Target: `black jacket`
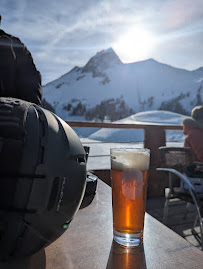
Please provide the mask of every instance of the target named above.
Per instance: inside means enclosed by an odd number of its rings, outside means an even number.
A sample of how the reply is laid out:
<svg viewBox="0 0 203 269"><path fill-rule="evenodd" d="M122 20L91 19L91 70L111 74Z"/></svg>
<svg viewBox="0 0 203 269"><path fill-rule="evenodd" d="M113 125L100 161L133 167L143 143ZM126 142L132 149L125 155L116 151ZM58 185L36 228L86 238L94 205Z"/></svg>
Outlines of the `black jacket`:
<svg viewBox="0 0 203 269"><path fill-rule="evenodd" d="M30 53L24 44L17 38L6 33L2 30L0 30L0 97L10 97L17 98L31 102L36 104L41 105L42 92L41 81L41 76L39 72L36 68Z"/></svg>

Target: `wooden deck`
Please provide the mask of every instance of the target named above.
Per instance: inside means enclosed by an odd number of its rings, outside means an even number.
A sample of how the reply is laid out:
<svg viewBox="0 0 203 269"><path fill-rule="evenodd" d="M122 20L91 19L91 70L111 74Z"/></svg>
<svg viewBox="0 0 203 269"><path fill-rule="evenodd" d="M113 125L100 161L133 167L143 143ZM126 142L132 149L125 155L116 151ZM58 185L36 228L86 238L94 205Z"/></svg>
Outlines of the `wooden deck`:
<svg viewBox="0 0 203 269"><path fill-rule="evenodd" d="M199 249L201 249L201 246L199 238L200 236L200 230L199 223L197 223L195 230L197 234L196 235L192 234L191 229L192 225L193 226L196 215L196 212L194 206L192 205L189 206L187 214L185 214L186 212L186 203L182 201L176 200L170 202L169 210L168 215L167 222L165 225L172 230L182 237L190 243ZM148 213L159 221L162 222L163 218L163 212L164 208L165 198L160 196L161 197L152 197L147 199L147 206L146 210Z"/></svg>

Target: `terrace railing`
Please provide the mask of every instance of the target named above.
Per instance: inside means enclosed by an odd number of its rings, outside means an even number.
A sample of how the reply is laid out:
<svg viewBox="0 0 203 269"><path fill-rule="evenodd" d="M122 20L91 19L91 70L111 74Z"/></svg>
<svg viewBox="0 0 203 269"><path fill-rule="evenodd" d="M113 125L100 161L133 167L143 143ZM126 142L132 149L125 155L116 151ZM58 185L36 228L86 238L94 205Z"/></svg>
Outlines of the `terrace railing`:
<svg viewBox="0 0 203 269"><path fill-rule="evenodd" d="M167 177L164 179L162 174L157 172L156 168L160 166L160 161L158 148L166 145L166 130L182 130L182 126L178 125L154 124L149 124L145 123L141 124L133 123L115 123L99 122L77 121L66 121L68 125L72 127L91 128L105 128L128 129L144 129L144 136L143 147L150 149L151 154L149 175L148 180L148 195L151 196L164 195L164 190L168 185L168 181ZM97 170L93 172L96 174L106 182L110 185L110 170Z"/></svg>

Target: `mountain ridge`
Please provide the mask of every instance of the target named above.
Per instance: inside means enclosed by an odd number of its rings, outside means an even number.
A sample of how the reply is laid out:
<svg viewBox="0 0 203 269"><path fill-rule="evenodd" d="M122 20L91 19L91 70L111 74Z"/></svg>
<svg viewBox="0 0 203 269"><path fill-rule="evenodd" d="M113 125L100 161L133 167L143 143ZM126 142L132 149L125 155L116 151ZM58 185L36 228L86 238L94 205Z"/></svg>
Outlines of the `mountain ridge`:
<svg viewBox="0 0 203 269"><path fill-rule="evenodd" d="M191 110L194 106L202 103L203 93L202 87L203 83L203 66L197 69L192 71L175 67L159 62L152 58L142 61L127 64L122 62L112 48L98 52L82 67L76 66L67 73L61 76L60 78L48 83L44 87L44 98L54 107L57 114L64 119L68 119L74 116L72 112L80 108L81 113L76 113L76 115L85 118L87 110L95 108L107 102L110 104L110 100L114 101L114 107L119 104L125 105L127 110L135 113L142 111L167 108L172 111L184 114L189 114ZM97 118L95 120L102 120Z"/></svg>

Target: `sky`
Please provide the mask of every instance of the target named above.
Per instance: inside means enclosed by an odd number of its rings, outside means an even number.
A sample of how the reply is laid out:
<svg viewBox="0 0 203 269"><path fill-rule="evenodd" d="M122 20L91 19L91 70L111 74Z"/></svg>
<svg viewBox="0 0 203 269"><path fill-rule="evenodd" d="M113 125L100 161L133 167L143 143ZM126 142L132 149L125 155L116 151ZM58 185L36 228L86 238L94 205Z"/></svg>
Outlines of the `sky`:
<svg viewBox="0 0 203 269"><path fill-rule="evenodd" d="M0 13L2 17L1 28L8 33L20 38L30 51L32 55L37 68L41 72L43 85L58 78L62 75L68 72L75 66L84 66L90 58L100 51L112 47L123 63L128 63L140 61L152 58L160 62L168 64L175 67L193 70L203 66L203 0L95 0L37 0L33 1L29 0L0 0Z"/></svg>

